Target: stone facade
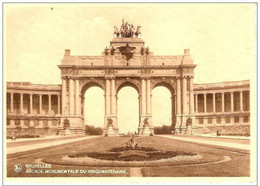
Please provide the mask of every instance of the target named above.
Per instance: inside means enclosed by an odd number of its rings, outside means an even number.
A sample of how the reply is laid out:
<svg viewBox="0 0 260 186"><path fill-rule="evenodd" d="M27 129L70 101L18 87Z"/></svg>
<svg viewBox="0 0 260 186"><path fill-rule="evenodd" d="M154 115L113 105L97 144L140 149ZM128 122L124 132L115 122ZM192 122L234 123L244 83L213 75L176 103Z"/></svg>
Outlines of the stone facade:
<svg viewBox="0 0 260 186"><path fill-rule="evenodd" d="M10 136L14 132L19 129L23 133L29 134L31 129L37 130L37 134L58 134L58 129L60 125L61 113L61 85L44 85L32 84L28 82L8 82L7 85L6 99L7 120L7 135Z"/></svg>
<svg viewBox="0 0 260 186"><path fill-rule="evenodd" d="M73 134L80 134L84 129L84 94L87 89L94 86L98 86L104 90L105 99L104 134L108 133L109 127L109 134L118 135L117 106L117 95L121 87L130 86L136 89L139 95L139 126L138 130L140 134L148 135L153 132L152 114L151 110L152 104L152 89L158 86L164 86L170 90L172 97L172 124L176 133L184 133L186 129L186 122L189 117L193 120L192 129L203 128L213 125L238 124L249 125L249 81L216 83L217 84L193 84L194 72L195 65L190 55L190 49L185 49L183 55L175 56L154 56L148 47L145 47L145 42L139 38L129 37L127 38L114 38L110 43L110 47L105 49L101 56L75 56L71 55L70 50L66 49L60 65L62 84L54 86L44 85L37 85L26 83L11 82L7 83L7 127L9 131L18 127L18 125L24 128L55 129L58 131L63 129L63 121L67 118L70 122L70 129Z"/></svg>
<svg viewBox="0 0 260 186"><path fill-rule="evenodd" d="M195 115L196 121L198 128L206 128L217 129L225 126L230 128L232 126L240 126L246 129L249 127L250 119L250 82L247 80L243 81L229 82L206 84L194 84L194 101Z"/></svg>

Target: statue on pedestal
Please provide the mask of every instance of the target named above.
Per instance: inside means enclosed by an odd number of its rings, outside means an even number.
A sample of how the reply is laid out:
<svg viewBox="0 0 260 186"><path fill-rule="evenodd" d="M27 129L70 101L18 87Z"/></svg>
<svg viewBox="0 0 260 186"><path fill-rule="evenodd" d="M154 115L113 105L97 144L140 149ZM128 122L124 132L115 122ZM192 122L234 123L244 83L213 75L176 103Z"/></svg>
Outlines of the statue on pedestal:
<svg viewBox="0 0 260 186"><path fill-rule="evenodd" d="M143 135L150 135L149 121L148 123L149 118L145 118L144 120L143 131Z"/></svg>
<svg viewBox="0 0 260 186"><path fill-rule="evenodd" d="M105 134L110 135L115 135L113 128L113 120L111 118L107 118L107 123L108 121L107 128L107 133Z"/></svg>
<svg viewBox="0 0 260 186"><path fill-rule="evenodd" d="M192 134L192 119L189 117L186 121L186 129L185 134Z"/></svg>
<svg viewBox="0 0 260 186"><path fill-rule="evenodd" d="M65 135L70 135L71 134L70 129L70 123L68 119L66 118L68 117L66 117L63 122L64 134ZM66 116L66 114L67 106L66 108L65 106L65 111L64 112Z"/></svg>
<svg viewBox="0 0 260 186"><path fill-rule="evenodd" d="M68 119L66 117L64 121L63 121L64 135L70 135L71 134L70 131L70 123Z"/></svg>

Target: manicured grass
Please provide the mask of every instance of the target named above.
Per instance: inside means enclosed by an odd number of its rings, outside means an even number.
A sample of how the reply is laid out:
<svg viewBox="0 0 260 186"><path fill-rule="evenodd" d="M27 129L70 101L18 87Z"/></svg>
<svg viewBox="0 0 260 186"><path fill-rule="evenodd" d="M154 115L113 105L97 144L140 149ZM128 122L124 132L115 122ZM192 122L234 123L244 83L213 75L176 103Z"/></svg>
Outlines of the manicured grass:
<svg viewBox="0 0 260 186"><path fill-rule="evenodd" d="M98 152L124 146L125 142L129 140L129 138L119 137L98 137L100 138L91 139L73 143L64 147L60 146L59 150L53 149L46 149L46 151L42 150L33 154L15 159L8 160L7 169L7 175L16 177L17 176L24 177L28 176L41 177L58 176L56 177L65 176L70 176L75 177L80 176L84 177L97 176L129 176L130 167L104 167L96 166L94 167L85 165L64 165L61 158L70 154L77 153ZM161 164L154 167L143 167L142 170L143 176L161 176L159 177L168 176L166 177L193 176L249 176L249 154L240 154L238 149L237 153L226 150L228 149L218 149L213 147L190 143L154 136L140 137L143 141L139 145L149 148L153 148L164 151L176 151L188 153L197 153L203 156L201 160L193 162L178 162L173 165L165 164ZM24 167L25 164L33 164L37 158L49 159L48 160L54 163L51 169L65 169L106 170L126 170L126 174L88 174L90 173L82 174L28 174L23 171L20 173L15 173L12 167L16 164L20 164ZM233 159L229 161L221 163L205 165L201 165L201 163L214 162L223 160L223 156L229 156Z"/></svg>

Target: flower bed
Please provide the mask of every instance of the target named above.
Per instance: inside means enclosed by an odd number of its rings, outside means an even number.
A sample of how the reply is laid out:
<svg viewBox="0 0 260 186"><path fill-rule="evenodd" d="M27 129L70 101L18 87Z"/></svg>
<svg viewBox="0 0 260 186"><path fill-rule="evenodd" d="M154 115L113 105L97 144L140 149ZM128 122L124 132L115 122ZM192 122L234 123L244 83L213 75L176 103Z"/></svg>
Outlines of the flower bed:
<svg viewBox="0 0 260 186"><path fill-rule="evenodd" d="M104 160L119 161L151 161L170 158L178 156L194 156L197 154L188 152L168 151L159 151L155 149L151 148L140 147L136 149L133 150L128 148L122 147L118 147L120 148L114 148L108 151L94 152L79 153L75 154L68 155L69 158L81 158L88 157L96 159Z"/></svg>

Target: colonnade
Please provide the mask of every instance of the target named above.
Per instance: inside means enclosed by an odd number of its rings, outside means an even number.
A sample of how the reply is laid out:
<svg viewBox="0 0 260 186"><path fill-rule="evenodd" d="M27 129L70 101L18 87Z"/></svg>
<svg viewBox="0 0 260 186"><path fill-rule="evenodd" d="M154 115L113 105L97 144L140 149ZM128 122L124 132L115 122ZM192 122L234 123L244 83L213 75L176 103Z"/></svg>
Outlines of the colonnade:
<svg viewBox="0 0 260 186"><path fill-rule="evenodd" d="M199 95L203 95L203 111L204 113L208 113L207 95L212 94L212 113L216 113L216 94L221 94L221 111L217 111L220 112L227 112L225 109L226 104L228 104L230 105L230 111L228 112L243 111L247 111L249 110L249 106L244 106L249 104L249 99L244 99L244 95L243 97L244 92L248 92L249 95L249 91L244 91L240 90L238 91L220 92L215 92L211 93L207 92L201 93L195 93L195 112L198 113L199 113L199 106L198 96ZM235 95L234 97L234 92L240 93L239 94L239 101L238 106L239 104L239 110L235 110L233 105L238 103L234 102ZM226 101L225 100L225 93L230 93L230 103L229 103Z"/></svg>
<svg viewBox="0 0 260 186"><path fill-rule="evenodd" d="M47 93L49 94L37 93L30 93L12 92L8 92L9 95L10 93L10 99L6 101L10 102L10 110L9 114L14 114L14 94L19 94L19 114L23 114L24 99L24 95L29 95L29 107L28 114L33 115L33 97L34 95L38 96L38 110L39 110L38 114L42 114L42 110L43 106L42 102L42 98L44 95L48 95L48 110L47 114L52 114L52 96L57 96L57 112L58 116L61 112L60 111L60 95L58 94L53 94Z"/></svg>

